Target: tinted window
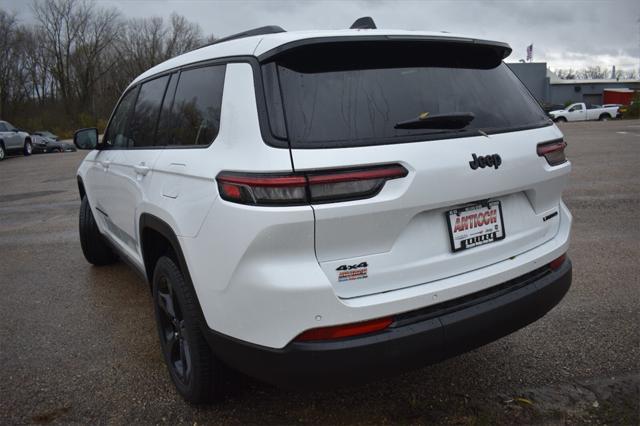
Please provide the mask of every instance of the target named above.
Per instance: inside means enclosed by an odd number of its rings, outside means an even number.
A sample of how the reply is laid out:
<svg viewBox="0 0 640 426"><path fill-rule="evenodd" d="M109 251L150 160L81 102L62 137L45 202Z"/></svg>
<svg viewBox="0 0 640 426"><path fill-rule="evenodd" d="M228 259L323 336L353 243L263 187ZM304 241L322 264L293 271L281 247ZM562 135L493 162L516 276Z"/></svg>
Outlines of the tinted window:
<svg viewBox="0 0 640 426"><path fill-rule="evenodd" d="M391 51L387 60L382 51L360 59L355 48L350 56L346 49L337 57L345 64L336 63L330 52L319 60L317 54L302 61L285 58L278 61L278 72L289 138L292 145L310 147L323 145L351 146L398 142L441 137L445 134L465 136L477 133L478 128L488 133L513 129L548 125L549 121L537 103L508 68L501 62L491 65L480 61L476 68L471 58L460 64L455 56L434 62L430 59L418 59L411 62ZM424 112L430 115L472 112L475 117L464 129L394 129L395 123L416 119ZM422 52L406 52L410 58L430 58ZM274 103L269 103L268 108L273 109Z"/></svg>
<svg viewBox="0 0 640 426"><path fill-rule="evenodd" d="M7 128L5 124L4 123L0 123L0 131L7 131Z"/></svg>
<svg viewBox="0 0 640 426"><path fill-rule="evenodd" d="M133 108L138 88L134 88L125 94L116 109L114 113L108 128L105 134L103 143L110 147L121 148L132 146L132 138L127 126L128 120Z"/></svg>
<svg viewBox="0 0 640 426"><path fill-rule="evenodd" d="M142 84L138 95L130 125L129 125L134 147L146 147L154 145L156 125L169 76L165 76L147 82Z"/></svg>
<svg viewBox="0 0 640 426"><path fill-rule="evenodd" d="M219 130L225 70L224 65L209 67L202 67L181 72L177 86L171 111L167 117L170 135L168 139L168 145L208 145L215 139ZM164 115L161 120L165 120Z"/></svg>
<svg viewBox="0 0 640 426"><path fill-rule="evenodd" d="M171 119L170 114L178 78L178 73L171 75L163 101L157 128L155 144L157 146L165 146L169 144L173 133L172 132L173 127L171 123Z"/></svg>

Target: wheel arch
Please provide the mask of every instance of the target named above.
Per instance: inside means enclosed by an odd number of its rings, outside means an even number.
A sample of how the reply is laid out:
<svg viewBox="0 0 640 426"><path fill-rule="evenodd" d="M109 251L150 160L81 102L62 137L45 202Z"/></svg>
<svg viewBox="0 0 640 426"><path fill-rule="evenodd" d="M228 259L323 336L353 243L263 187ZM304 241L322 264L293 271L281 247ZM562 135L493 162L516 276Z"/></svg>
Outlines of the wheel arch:
<svg viewBox="0 0 640 426"><path fill-rule="evenodd" d="M168 223L154 215L149 213L142 213L139 219L139 230L140 244L146 277L152 291L154 269L158 259L167 253L167 248L170 249L177 264L184 277L187 284L196 296L196 302L201 325L205 328L207 325L199 300L191 279L188 267L182 250L176 234Z"/></svg>
<svg viewBox="0 0 640 426"><path fill-rule="evenodd" d="M82 178L79 176L77 176L77 182L80 198L81 201L86 195L86 192L84 184Z"/></svg>

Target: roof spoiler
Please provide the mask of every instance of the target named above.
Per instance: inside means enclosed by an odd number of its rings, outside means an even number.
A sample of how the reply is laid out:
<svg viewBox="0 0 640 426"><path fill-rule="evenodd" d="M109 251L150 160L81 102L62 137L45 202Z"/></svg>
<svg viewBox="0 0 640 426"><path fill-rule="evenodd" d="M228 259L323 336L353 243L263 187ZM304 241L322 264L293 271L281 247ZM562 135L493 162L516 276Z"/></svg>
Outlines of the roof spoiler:
<svg viewBox="0 0 640 426"><path fill-rule="evenodd" d="M485 40L458 37L421 35L372 35L349 36L317 37L297 40L278 46L263 53L257 57L260 62L266 62L279 59L295 52L306 56L309 63L314 62L313 48L319 49L323 46L332 46L336 53L343 47L358 45L362 48L379 49L389 47L388 52L399 57L403 57L400 51L401 48L412 45L417 46L422 45L426 47L440 45L441 49L437 52L439 56L451 56L452 52L458 51L460 54L452 53L459 58L453 62L461 63L472 61L471 56L479 60L482 68L488 69L499 65L511 53L512 49L507 43ZM377 55L372 52L366 61L373 61ZM403 55L409 62L416 51L408 55ZM419 61L420 54L414 58ZM437 62L437 56L431 60ZM430 58L422 58L428 62Z"/></svg>

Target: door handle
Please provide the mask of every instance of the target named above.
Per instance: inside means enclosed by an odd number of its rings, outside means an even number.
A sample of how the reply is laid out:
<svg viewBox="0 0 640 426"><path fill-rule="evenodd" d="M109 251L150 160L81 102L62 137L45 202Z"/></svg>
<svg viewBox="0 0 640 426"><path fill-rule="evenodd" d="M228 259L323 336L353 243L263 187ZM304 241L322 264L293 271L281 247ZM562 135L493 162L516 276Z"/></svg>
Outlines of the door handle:
<svg viewBox="0 0 640 426"><path fill-rule="evenodd" d="M142 163L138 165L134 165L134 169L136 173L136 174L144 176L150 171L149 167L145 166L144 163Z"/></svg>
<svg viewBox="0 0 640 426"><path fill-rule="evenodd" d="M111 161L106 160L104 161L100 161L100 163L105 170L110 168Z"/></svg>

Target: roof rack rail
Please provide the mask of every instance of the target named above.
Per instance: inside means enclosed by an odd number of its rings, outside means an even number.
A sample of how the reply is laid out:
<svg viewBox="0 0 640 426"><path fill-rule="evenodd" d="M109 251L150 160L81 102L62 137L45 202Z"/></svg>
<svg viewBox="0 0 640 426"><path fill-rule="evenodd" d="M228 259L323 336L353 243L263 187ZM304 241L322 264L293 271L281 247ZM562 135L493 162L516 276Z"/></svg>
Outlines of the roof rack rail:
<svg viewBox="0 0 640 426"><path fill-rule="evenodd" d="M367 16L368 17L362 17L357 19L350 27L350 29L377 29L377 27L375 23L372 18Z"/></svg>
<svg viewBox="0 0 640 426"><path fill-rule="evenodd" d="M253 36L271 34L286 32L287 31L279 26L274 25L270 25L252 29L225 37L216 40L201 47L204 47L232 40Z"/></svg>

